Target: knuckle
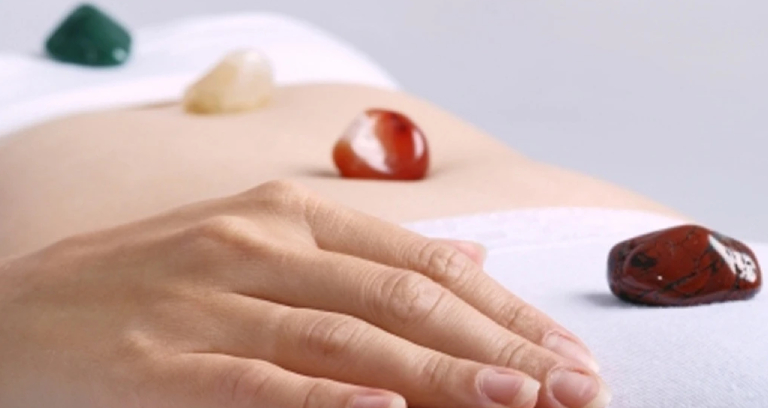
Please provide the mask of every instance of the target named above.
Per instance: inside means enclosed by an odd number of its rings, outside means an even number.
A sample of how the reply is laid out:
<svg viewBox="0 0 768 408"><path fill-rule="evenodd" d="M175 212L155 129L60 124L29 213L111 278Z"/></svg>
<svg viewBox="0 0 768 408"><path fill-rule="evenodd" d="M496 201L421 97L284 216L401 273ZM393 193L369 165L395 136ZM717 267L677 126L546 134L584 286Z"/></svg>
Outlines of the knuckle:
<svg viewBox="0 0 768 408"><path fill-rule="evenodd" d="M329 359L335 359L342 360L341 357L348 355L355 343L359 341L363 334L366 328L364 324L358 320L352 317L332 314L328 314L319 318L307 326L302 336L304 345L309 351Z"/></svg>
<svg viewBox="0 0 768 408"><path fill-rule="evenodd" d="M312 382L305 392L303 400L301 404L301 408L322 408L328 405L326 402L328 395L329 381L319 379Z"/></svg>
<svg viewBox="0 0 768 408"><path fill-rule="evenodd" d="M289 180L280 179L267 182L247 192L246 195L254 199L258 202L263 203L269 206L280 206L280 208L292 208L302 204L306 198L312 195L304 186L297 182Z"/></svg>
<svg viewBox="0 0 768 408"><path fill-rule="evenodd" d="M422 249L420 254L421 264L426 265L432 279L439 283L446 284L451 284L451 286L461 285L472 280L473 273L476 271L476 264L467 256L461 252L459 250L436 241L430 240Z"/></svg>
<svg viewBox="0 0 768 408"><path fill-rule="evenodd" d="M190 227L178 233L171 244L173 252L180 256L173 257L174 261L184 266L181 270L186 274L199 273L206 275L213 271L221 271L222 265L241 262L266 261L271 262L283 253L282 247L279 243L269 239L265 231L260 230L259 226L242 217L225 215L217 215L201 221Z"/></svg>
<svg viewBox="0 0 768 408"><path fill-rule="evenodd" d="M532 344L524 340L518 339L511 340L504 344L499 351L496 361L500 364L505 366L514 368L521 367L526 360L533 358L534 348Z"/></svg>
<svg viewBox="0 0 768 408"><path fill-rule="evenodd" d="M248 206L256 206L260 212L278 215L297 222L305 223L313 218L324 207L322 199L310 190L297 182L289 180L273 180L246 192L244 196Z"/></svg>
<svg viewBox="0 0 768 408"><path fill-rule="evenodd" d="M443 385L450 376L451 378L452 364L448 357L441 355L437 353L433 353L425 360L421 367L419 378L423 378L424 383L420 386L427 391L436 392L440 392L445 388Z"/></svg>
<svg viewBox="0 0 768 408"><path fill-rule="evenodd" d="M201 238L216 242L228 242L234 239L239 239L247 234L248 226L248 222L244 219L240 217L227 215L216 215L203 220L192 227L187 231L191 236L197 238Z"/></svg>
<svg viewBox="0 0 768 408"><path fill-rule="evenodd" d="M299 183L291 180L283 179L279 179L266 182L248 191L256 195L266 197L284 197L299 193L303 190L303 186Z"/></svg>
<svg viewBox="0 0 768 408"><path fill-rule="evenodd" d="M186 231L186 236L199 250L212 249L219 251L223 248L246 251L250 252L260 249L261 245L266 243L257 232L257 227L247 219L241 217L225 215L217 215L204 220Z"/></svg>
<svg viewBox="0 0 768 408"><path fill-rule="evenodd" d="M138 361L146 357L151 357L157 347L156 341L151 334L146 331L135 327L131 327L124 330L123 334L115 339L116 349L119 350L120 355L129 356L134 361Z"/></svg>
<svg viewBox="0 0 768 408"><path fill-rule="evenodd" d="M383 308L383 312L395 318L401 325L408 326L416 325L429 319L446 299L448 293L446 289L426 277L413 273L404 271L386 277L385 281L381 286L380 306Z"/></svg>
<svg viewBox="0 0 768 408"><path fill-rule="evenodd" d="M265 364L256 363L245 367L238 366L224 375L222 389L223 395L236 407L249 407L262 406L265 395L268 391L268 386L271 377Z"/></svg>
<svg viewBox="0 0 768 408"><path fill-rule="evenodd" d="M499 323L504 327L510 330L515 331L516 328L527 327L531 325L531 323L537 321L536 314L534 309L521 301L505 301L499 310L498 314L500 321Z"/></svg>

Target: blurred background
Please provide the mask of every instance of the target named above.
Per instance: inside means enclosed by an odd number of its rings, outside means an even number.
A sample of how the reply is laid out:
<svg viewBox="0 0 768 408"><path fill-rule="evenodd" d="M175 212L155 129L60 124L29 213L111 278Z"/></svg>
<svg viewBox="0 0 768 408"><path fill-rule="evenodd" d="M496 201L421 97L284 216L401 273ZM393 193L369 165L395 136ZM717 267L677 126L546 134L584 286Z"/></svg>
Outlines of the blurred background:
<svg viewBox="0 0 768 408"><path fill-rule="evenodd" d="M357 46L390 72L407 91L427 99L469 121L529 156L614 182L669 205L722 232L743 239L768 240L768 2L740 0L630 0L624 1L502 0L92 0L130 29L155 24L179 17L246 10L278 11L310 22ZM0 0L0 51L38 53L48 32L79 2L66 0Z"/></svg>

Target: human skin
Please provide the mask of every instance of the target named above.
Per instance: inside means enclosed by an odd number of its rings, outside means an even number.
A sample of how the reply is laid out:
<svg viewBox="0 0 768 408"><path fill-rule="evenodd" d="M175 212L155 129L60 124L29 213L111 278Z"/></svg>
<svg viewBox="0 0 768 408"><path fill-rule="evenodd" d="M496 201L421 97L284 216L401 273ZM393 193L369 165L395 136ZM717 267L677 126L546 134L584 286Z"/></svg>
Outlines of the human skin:
<svg viewBox="0 0 768 408"><path fill-rule="evenodd" d="M588 351L576 336L507 291L482 272L478 250L470 245L432 240L404 230L391 222L527 207L584 206L637 209L675 215L673 211L623 189L584 176L531 161L434 106L404 94L350 85L316 85L281 88L271 106L250 114L204 117L187 115L176 104L89 114L49 122L8 137L0 145L0 200L4 212L0 232L0 312L5 318L0 334L0 406L112 407L129 401L137 406L234 407L238 406L396 408L405 399L414 407L605 407L609 397ZM404 183L342 180L334 175L329 155L334 141L355 115L370 107L394 108L411 116L428 136L433 161L432 172L425 181Z"/></svg>
<svg viewBox="0 0 768 408"><path fill-rule="evenodd" d="M97 229L141 218L191 202L237 193L274 179L292 179L331 200L390 221L397 222L520 208L578 206L635 209L682 217L666 207L630 191L593 178L528 159L492 137L435 106L406 94L356 85L306 85L279 88L272 105L254 113L231 115L203 116L186 114L177 104L80 115L45 123L0 140L0 257L34 250L72 234ZM340 179L331 160L332 145L357 114L371 107L391 108L408 114L425 131L431 152L431 173L426 180L415 182L389 182Z"/></svg>

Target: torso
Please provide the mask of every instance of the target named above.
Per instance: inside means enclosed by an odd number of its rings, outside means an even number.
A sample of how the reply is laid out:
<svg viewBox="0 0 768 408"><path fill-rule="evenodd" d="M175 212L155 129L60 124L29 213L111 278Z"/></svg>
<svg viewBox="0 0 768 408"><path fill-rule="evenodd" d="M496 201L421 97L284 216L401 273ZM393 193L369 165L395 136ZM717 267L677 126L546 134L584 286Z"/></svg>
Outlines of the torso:
<svg viewBox="0 0 768 408"><path fill-rule="evenodd" d="M177 104L79 115L39 125L0 139L0 257L33 250L69 235L137 219L190 202L239 192L272 179L287 178L297 180L323 195L344 204L396 222L529 207L600 207L644 210L679 217L675 212L640 196L607 183L527 159L500 142L438 108L403 93L353 85L305 85L280 88L270 107L244 115L196 116L185 113ZM408 114L426 132L433 161L429 178L418 182L361 181L339 178L331 160L331 150L335 140L357 114L370 107L391 108Z"/></svg>

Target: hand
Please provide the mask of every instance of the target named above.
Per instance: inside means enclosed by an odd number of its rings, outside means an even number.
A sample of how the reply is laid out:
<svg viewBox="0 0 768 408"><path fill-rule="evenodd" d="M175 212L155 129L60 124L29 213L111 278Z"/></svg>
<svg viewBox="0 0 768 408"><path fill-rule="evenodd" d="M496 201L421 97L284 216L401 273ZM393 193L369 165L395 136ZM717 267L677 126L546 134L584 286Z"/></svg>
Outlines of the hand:
<svg viewBox="0 0 768 408"><path fill-rule="evenodd" d="M541 313L512 295L481 271L478 252L466 244L434 240L328 202L289 182L272 182L234 196L194 204L155 217L108 230L76 236L29 255L4 262L0 275L0 405L5 408L43 407L252 408L398 408L410 406L475 408L484 407L600 408L607 405L608 390L596 374L589 352L573 335Z"/></svg>

